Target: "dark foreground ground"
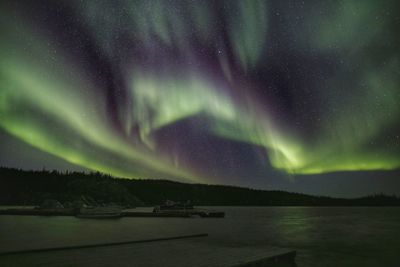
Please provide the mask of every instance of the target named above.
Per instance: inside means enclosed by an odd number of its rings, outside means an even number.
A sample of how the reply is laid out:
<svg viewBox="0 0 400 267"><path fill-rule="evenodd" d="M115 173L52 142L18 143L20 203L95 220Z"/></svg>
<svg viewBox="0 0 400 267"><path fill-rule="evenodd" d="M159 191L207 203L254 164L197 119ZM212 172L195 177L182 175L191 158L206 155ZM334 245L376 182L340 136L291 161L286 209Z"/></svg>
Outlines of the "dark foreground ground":
<svg viewBox="0 0 400 267"><path fill-rule="evenodd" d="M297 251L296 262L298 267L319 266L385 266L392 267L399 266L400 234L400 208L396 207L234 207L213 207L226 212L226 218L205 219L199 218L123 218L115 220L86 220L73 217L7 216L0 216L0 251L25 248L45 247L130 240L136 238L180 235L184 233L208 233L208 237L188 240L190 248L198 246L203 248L228 247L240 251L259 251L267 247L289 248ZM54 254L46 256L46 260L61 261L66 260L70 261L75 259L80 266L89 266L91 262L99 261L99 254L112 261L108 266L122 259L124 253L128 253L125 247L111 251L89 254L83 250L77 251L75 256L70 254L66 255ZM163 248L148 249L148 254L155 258L163 253ZM79 263L79 254L92 256ZM173 260L184 256L177 252L168 259Z"/></svg>

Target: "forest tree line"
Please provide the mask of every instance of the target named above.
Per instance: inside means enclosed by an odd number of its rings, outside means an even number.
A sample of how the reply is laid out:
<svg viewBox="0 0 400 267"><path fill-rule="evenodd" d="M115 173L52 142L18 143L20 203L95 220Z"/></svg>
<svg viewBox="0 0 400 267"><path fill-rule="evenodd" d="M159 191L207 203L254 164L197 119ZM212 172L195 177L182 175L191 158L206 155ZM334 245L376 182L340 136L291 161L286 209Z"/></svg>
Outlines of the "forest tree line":
<svg viewBox="0 0 400 267"><path fill-rule="evenodd" d="M35 171L29 171L7 168L0 168L0 205L40 205L45 199L54 199L63 203L76 201L84 197L105 204L114 203L128 207L139 206L148 206L159 205L166 200L183 201L190 200L194 205L205 206L336 206L400 206L400 198L381 194L352 199L334 198L322 196L313 196L304 194L281 191L274 191L260 190L231 186L181 183L165 180L133 179L119 179L98 172L92 173L47 171L49 170Z"/></svg>

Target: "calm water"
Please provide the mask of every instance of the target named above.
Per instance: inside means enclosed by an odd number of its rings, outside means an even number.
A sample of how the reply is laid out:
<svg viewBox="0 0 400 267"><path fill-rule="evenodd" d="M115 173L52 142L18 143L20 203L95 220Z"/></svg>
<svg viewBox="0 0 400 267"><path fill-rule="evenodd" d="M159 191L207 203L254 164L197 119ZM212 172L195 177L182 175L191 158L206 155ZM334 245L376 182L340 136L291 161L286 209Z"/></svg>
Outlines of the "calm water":
<svg viewBox="0 0 400 267"><path fill-rule="evenodd" d="M226 218L222 219L180 218L123 218L115 220L97 220L79 219L70 217L0 216L0 251L67 245L120 241L184 234L203 233L209 233L209 237L199 238L189 242L203 242L238 247L256 247L269 245L296 249L298 253L296 260L298 267L316 266L400 266L400 208L380 208L360 207L354 208L330 207L222 207L217 209L226 211Z"/></svg>

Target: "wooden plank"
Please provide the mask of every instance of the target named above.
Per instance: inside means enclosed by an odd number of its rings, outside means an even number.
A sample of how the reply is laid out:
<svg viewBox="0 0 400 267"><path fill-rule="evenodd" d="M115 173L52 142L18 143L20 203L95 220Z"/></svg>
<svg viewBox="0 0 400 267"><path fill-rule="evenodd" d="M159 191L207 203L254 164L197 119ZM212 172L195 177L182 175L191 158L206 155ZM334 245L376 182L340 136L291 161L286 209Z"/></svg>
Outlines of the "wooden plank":
<svg viewBox="0 0 400 267"><path fill-rule="evenodd" d="M112 266L123 266L154 267L158 266L169 267L181 266L186 267L203 267L208 266L212 267L253 266L276 266L272 264L286 264L278 266L295 266L294 259L296 252L291 250L269 247L231 247L206 244L208 243L195 239L187 239L183 240L174 240L159 242L128 244L116 246L87 248L83 249L56 251L49 251L41 253L30 253L22 255L6 255L0 256L0 266L53 266L57 267L70 266L97 266L101 267Z"/></svg>
<svg viewBox="0 0 400 267"><path fill-rule="evenodd" d="M152 239L133 240L129 241L113 242L106 243L90 244L83 245L67 246L56 247L44 248L34 249L22 250L10 251L0 252L0 256L5 255L25 254L28 253L40 253L53 251L68 250L83 249L88 248L101 247L114 246L139 243L166 241L171 240L190 238L203 237L209 236L206 232L201 234L197 234L180 236L164 237Z"/></svg>

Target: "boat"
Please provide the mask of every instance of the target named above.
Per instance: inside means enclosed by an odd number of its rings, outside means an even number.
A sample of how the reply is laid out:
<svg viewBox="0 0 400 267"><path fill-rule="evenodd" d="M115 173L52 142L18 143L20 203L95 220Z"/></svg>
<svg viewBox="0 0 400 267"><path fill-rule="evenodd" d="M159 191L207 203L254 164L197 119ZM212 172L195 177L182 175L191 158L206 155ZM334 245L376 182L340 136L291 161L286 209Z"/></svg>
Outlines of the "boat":
<svg viewBox="0 0 400 267"><path fill-rule="evenodd" d="M164 204L154 207L153 212L163 212L178 211L182 211L193 210L194 208L190 201L186 201L185 203L172 201L171 200L167 200Z"/></svg>
<svg viewBox="0 0 400 267"><path fill-rule="evenodd" d="M82 207L76 215L76 217L81 218L104 219L102 218L118 218L122 217L122 208L119 206L85 206L87 207Z"/></svg>
<svg viewBox="0 0 400 267"><path fill-rule="evenodd" d="M224 218L225 216L225 212L220 211L206 210L201 210L196 214L200 216L200 217L207 218Z"/></svg>
<svg viewBox="0 0 400 267"><path fill-rule="evenodd" d="M164 214L168 214L172 216L180 215L184 215L190 217L195 216L199 216L205 218L221 218L225 217L225 213L224 212L205 209L200 208L196 208L192 205L190 201L186 201L185 203L180 202L176 202L169 200L168 200L163 204L158 206L154 206L153 213Z"/></svg>

